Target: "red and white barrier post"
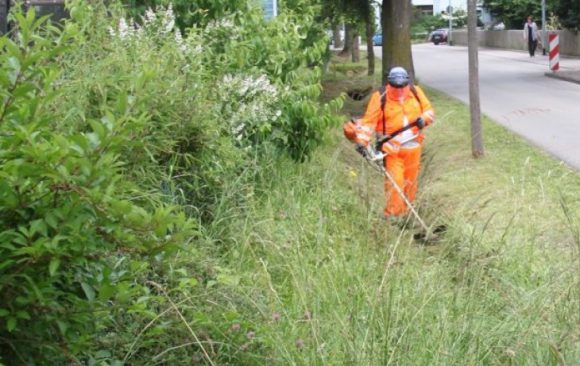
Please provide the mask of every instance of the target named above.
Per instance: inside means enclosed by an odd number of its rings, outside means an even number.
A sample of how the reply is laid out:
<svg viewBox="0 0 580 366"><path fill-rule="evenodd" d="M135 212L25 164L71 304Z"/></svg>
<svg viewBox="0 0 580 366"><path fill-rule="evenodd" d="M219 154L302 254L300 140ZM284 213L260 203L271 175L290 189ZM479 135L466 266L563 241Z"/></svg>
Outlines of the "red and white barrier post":
<svg viewBox="0 0 580 366"><path fill-rule="evenodd" d="M549 37L549 64L550 70L554 72L559 70L559 37L557 33L554 32L549 34L548 39Z"/></svg>

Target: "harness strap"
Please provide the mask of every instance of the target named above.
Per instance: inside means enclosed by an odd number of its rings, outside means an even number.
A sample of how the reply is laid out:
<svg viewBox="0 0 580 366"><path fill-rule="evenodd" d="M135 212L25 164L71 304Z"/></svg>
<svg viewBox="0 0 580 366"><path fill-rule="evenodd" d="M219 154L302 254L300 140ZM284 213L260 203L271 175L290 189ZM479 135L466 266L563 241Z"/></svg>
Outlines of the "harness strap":
<svg viewBox="0 0 580 366"><path fill-rule="evenodd" d="M379 90L381 98L381 110L383 113L382 125L383 129L383 135L386 135L386 121L385 112L384 112L387 99L386 92L386 88L384 85L379 88ZM423 112L423 106L419 97L416 89L414 85L415 84L410 84L410 90L419 104L421 109L421 112Z"/></svg>

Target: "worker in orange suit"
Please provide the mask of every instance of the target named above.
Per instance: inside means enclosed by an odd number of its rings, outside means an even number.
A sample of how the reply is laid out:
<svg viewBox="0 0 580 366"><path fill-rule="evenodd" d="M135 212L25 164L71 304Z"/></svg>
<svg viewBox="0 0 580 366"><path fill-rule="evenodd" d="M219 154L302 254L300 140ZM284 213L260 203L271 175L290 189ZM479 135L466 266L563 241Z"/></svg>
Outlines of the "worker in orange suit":
<svg viewBox="0 0 580 366"><path fill-rule="evenodd" d="M352 140L356 143L358 152L367 149L373 130L378 141L387 136L394 137L380 147L386 155L384 162L385 168L407 197L410 202L414 201L417 190L417 183L420 167L422 144L424 137L422 130L434 121L434 110L421 88L410 83L407 71L401 67L394 67L389 71L387 86L372 94L363 117L354 123L354 133ZM385 179L386 206L384 210L384 218L399 217L408 213L408 208L403 200L389 181ZM400 131L410 124L414 126L400 133Z"/></svg>

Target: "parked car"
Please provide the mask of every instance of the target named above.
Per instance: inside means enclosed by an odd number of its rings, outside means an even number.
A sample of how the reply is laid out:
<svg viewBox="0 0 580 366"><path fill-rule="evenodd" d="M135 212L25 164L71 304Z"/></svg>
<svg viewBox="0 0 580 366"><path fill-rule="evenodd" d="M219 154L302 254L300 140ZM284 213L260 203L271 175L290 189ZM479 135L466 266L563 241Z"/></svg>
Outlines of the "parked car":
<svg viewBox="0 0 580 366"><path fill-rule="evenodd" d="M429 37L429 40L435 44L436 46L440 43L446 43L448 40L448 29L442 28L441 29L437 29L432 32Z"/></svg>
<svg viewBox="0 0 580 366"><path fill-rule="evenodd" d="M373 37L373 45L376 46L382 46L383 44L383 38L382 34L375 34Z"/></svg>

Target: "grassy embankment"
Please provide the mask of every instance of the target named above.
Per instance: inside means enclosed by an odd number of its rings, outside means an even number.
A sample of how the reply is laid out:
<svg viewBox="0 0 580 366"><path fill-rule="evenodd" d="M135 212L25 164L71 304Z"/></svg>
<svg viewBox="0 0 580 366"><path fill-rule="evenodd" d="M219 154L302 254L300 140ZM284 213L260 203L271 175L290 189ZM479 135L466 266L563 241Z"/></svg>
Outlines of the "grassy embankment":
<svg viewBox="0 0 580 366"><path fill-rule="evenodd" d="M249 210L249 217L233 228L243 239L228 253L237 273L246 273L239 283L264 320L264 329L255 333L275 350L277 364L430 365L525 365L576 364L580 358L580 227L578 220L580 209L580 176L490 121L484 118L486 157L475 161L471 156L468 107L440 93L427 89L437 110L438 122L428 129L418 209L428 222L448 224L448 232L436 246L425 247L413 242L410 231L403 232L380 221L379 216L383 202L381 178L358 158L338 134L308 163L298 166L291 164L278 167L271 186L265 188L268 198ZM361 73L346 72L350 68L342 65L341 72L331 70L325 89L328 96L356 87L378 84ZM344 114L361 112L365 101L346 101Z"/></svg>

